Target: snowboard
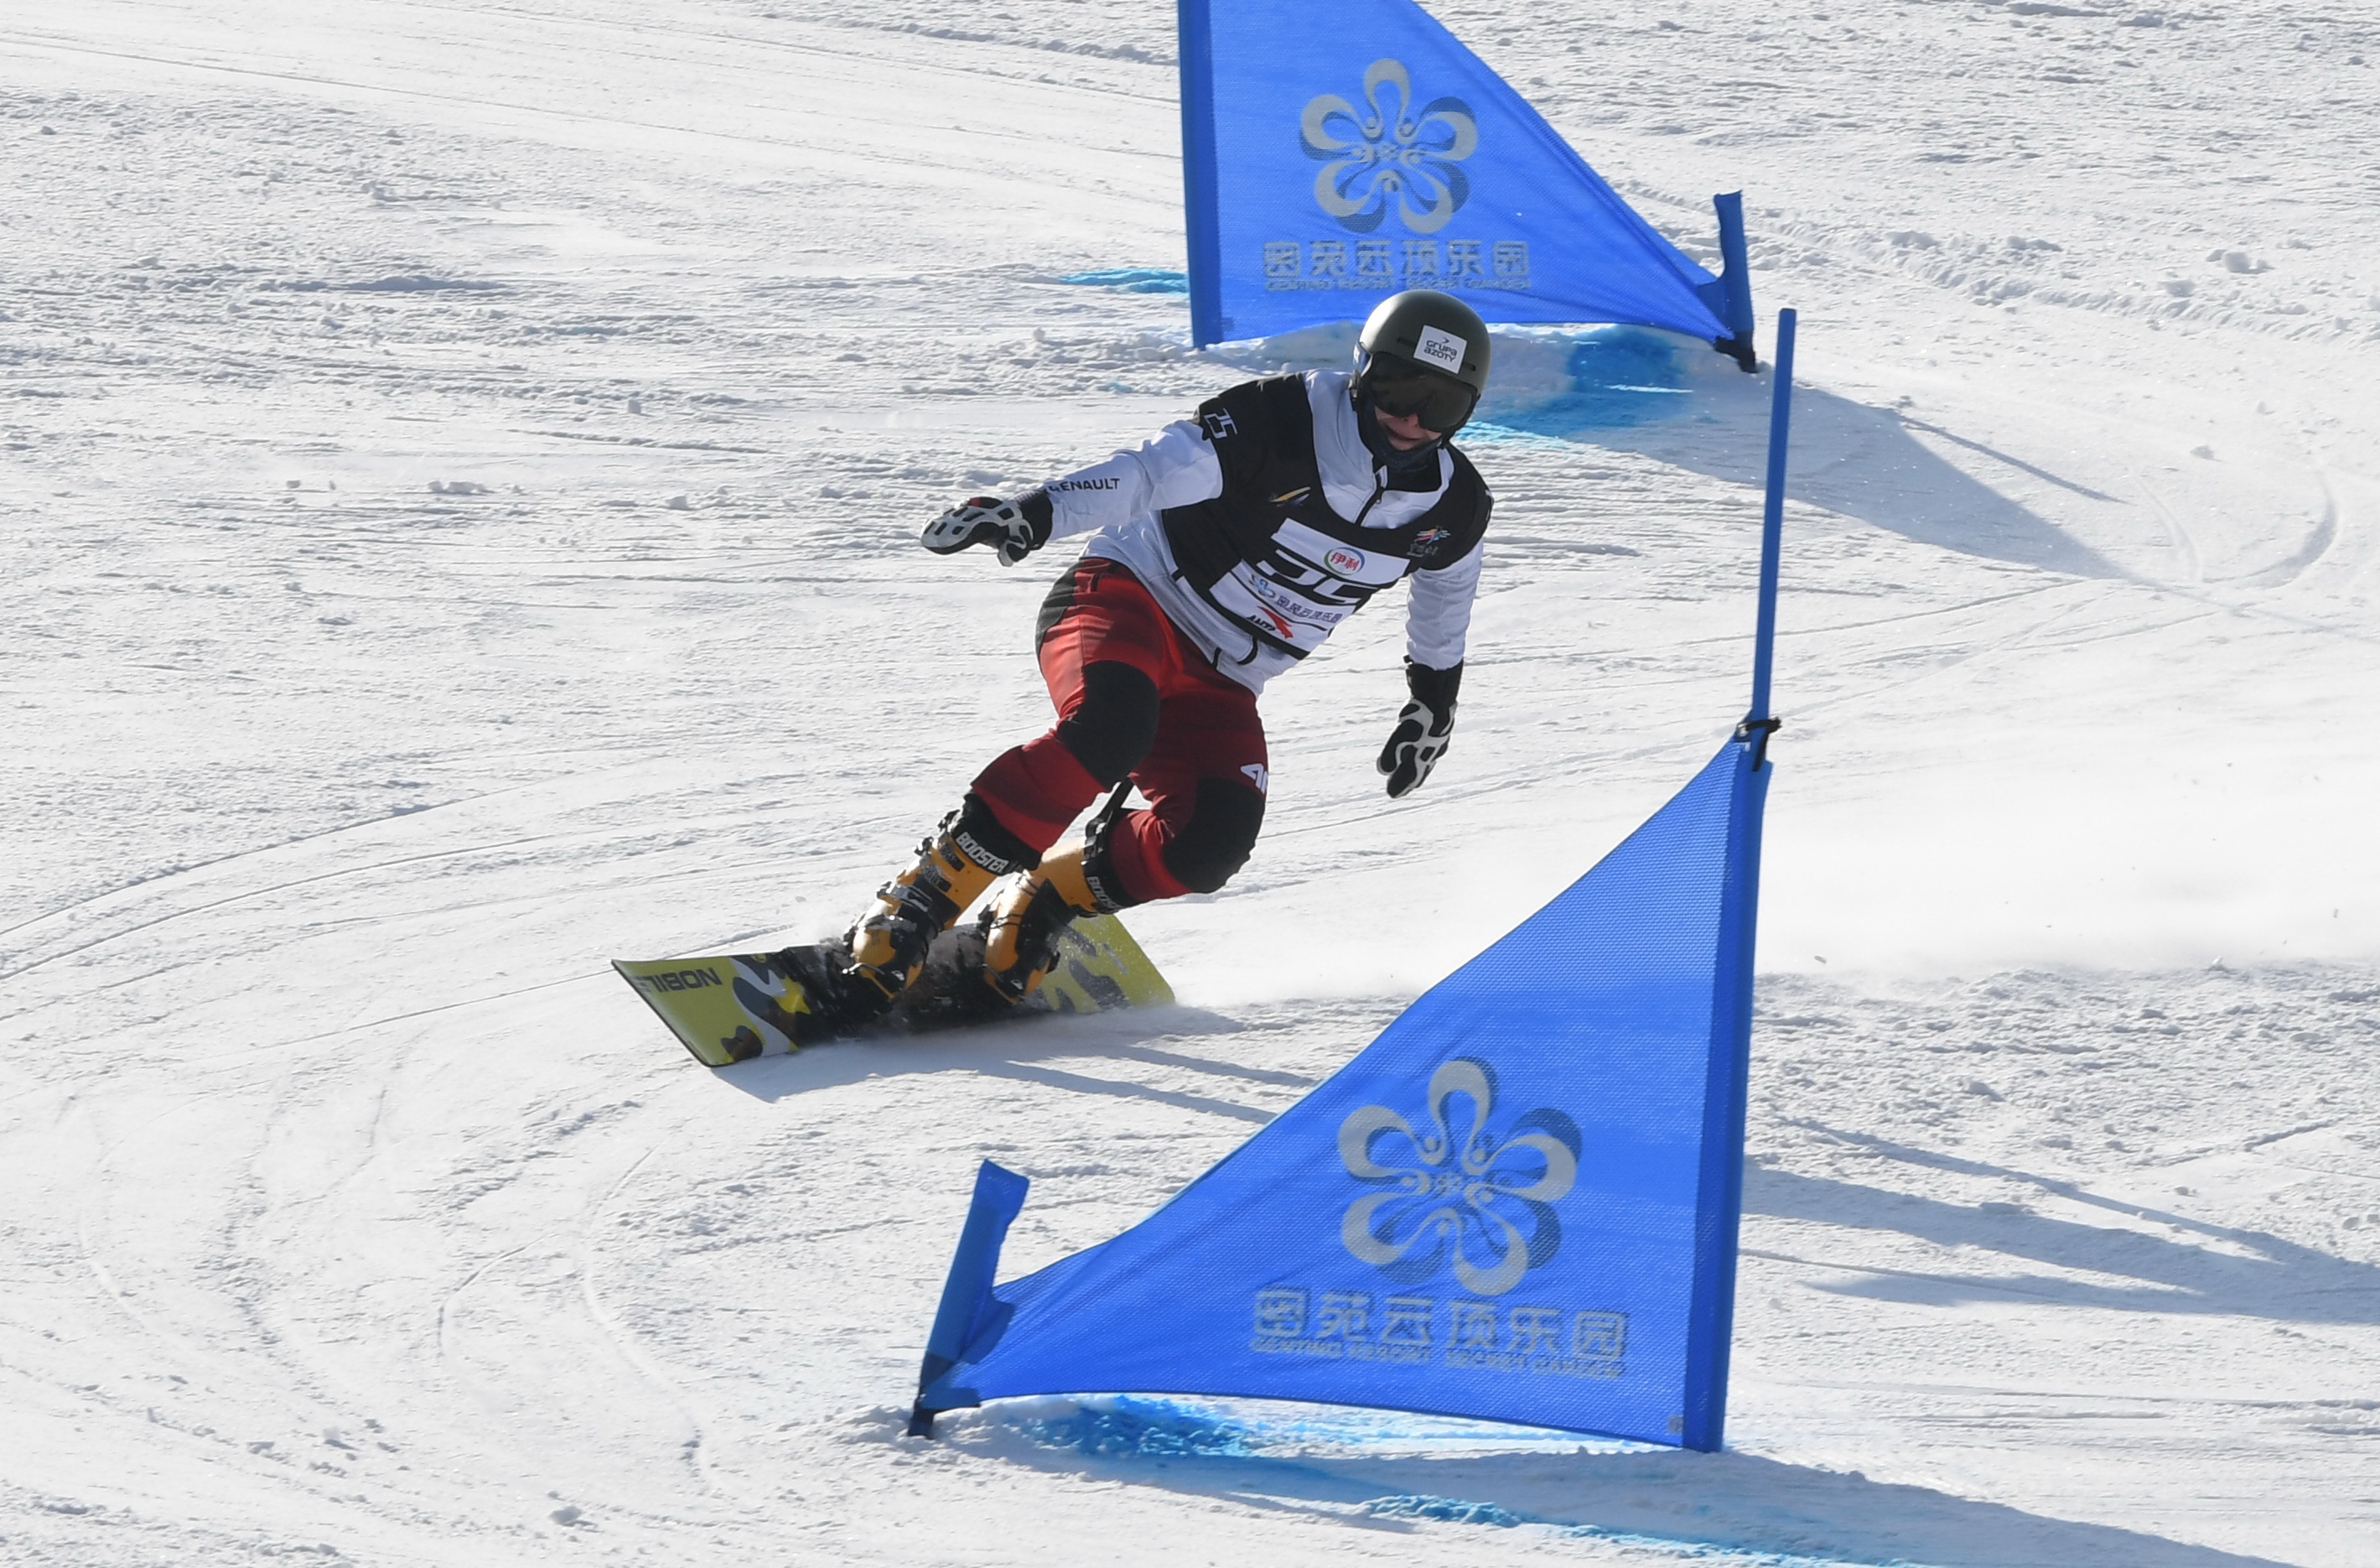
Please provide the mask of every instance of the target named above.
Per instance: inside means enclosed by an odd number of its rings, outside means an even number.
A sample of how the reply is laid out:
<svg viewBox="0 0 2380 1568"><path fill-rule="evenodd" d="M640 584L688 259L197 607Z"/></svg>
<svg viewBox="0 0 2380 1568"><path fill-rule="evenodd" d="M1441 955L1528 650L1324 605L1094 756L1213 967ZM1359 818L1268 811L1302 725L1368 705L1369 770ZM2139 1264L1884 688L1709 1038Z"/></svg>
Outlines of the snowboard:
<svg viewBox="0 0 2380 1568"><path fill-rule="evenodd" d="M1084 1014L1172 1003L1172 991L1116 917L1094 916L1076 920L1061 937L1058 962L1036 991L1020 1004L1001 998L980 978L985 938L972 924L943 932L935 942L921 975L890 1012L851 1039L917 1032L1056 1014ZM772 953L714 955L660 961L615 960L613 966L698 1061L715 1069L839 1038L818 1021L792 962L799 948Z"/></svg>

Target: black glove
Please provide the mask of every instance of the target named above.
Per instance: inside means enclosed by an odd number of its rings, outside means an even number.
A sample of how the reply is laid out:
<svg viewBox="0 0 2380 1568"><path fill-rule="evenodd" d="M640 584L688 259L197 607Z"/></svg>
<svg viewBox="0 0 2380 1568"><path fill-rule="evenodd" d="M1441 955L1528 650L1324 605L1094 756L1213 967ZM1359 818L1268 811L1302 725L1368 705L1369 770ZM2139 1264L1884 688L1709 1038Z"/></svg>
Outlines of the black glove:
<svg viewBox="0 0 2380 1568"><path fill-rule="evenodd" d="M1014 565L1049 541L1053 511L1047 492L1037 490L1013 501L990 497L974 497L951 509L922 530L920 543L931 552L947 555L978 544L995 546L1002 565Z"/></svg>
<svg viewBox="0 0 2380 1568"><path fill-rule="evenodd" d="M1386 792L1390 798L1401 798L1420 785L1450 744L1456 699L1463 669L1460 663L1447 670L1432 670L1407 658L1405 668L1411 699L1401 711L1395 729L1378 760L1377 771L1387 777Z"/></svg>

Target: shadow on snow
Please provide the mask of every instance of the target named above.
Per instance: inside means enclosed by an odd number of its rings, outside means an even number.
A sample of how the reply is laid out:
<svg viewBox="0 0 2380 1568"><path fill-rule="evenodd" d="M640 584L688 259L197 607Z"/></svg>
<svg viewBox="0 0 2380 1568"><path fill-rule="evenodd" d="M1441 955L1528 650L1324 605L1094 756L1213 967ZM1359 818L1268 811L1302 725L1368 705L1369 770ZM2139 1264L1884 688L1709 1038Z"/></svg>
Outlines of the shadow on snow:
<svg viewBox="0 0 2380 1568"><path fill-rule="evenodd" d="M1497 333L1492 388L1464 438L1465 446L1536 438L1638 454L1674 467L1759 490L1764 481L1771 373L1750 378L1699 342L1638 327L1608 327L1581 332L1509 328ZM2098 502L2120 504L2111 497L1954 432L1803 384L1795 390L1789 496L1938 548L2079 577L2121 577L2120 569L2040 516L1948 461L1916 438L1919 432L2022 474ZM1354 323L1341 323L1216 350L1219 359L1261 371L1347 365L1354 345Z"/></svg>
<svg viewBox="0 0 2380 1568"><path fill-rule="evenodd" d="M1080 1095L1137 1099L1259 1125L1270 1121L1278 1111L1227 1097L1232 1086L1260 1085L1300 1092L1319 1080L1307 1076L1250 1066L1145 1042L1240 1032L1245 1026L1220 1014L1178 1005L1072 1017L1050 1016L926 1034L837 1042L791 1055L762 1058L718 1072L719 1080L764 1102L880 1076L956 1071L1026 1082ZM1219 1092L1206 1095L1045 1064L1050 1058L1080 1059L1090 1056L1208 1075Z"/></svg>
<svg viewBox="0 0 2380 1568"><path fill-rule="evenodd" d="M2380 1324L2380 1270L2266 1234L2215 1224L2098 1195L2068 1182L1828 1129L1875 1154L1915 1164L2030 1185L2044 1195L2164 1224L2181 1234L2169 1236L2028 1212L2012 1204L1987 1209L1840 1181L1755 1167L1746 1171L1745 1211L1853 1229L1893 1232L1944 1246L1964 1246L2095 1278L2024 1273L1931 1273L1802 1258L1782 1258L1865 1277L1818 1288L1847 1295L1941 1307L2023 1296L2068 1307L2168 1313L2208 1314L2308 1323ZM2136 1283L2108 1283L2110 1275Z"/></svg>
<svg viewBox="0 0 2380 1568"><path fill-rule="evenodd" d="M1138 1395L1007 1401L945 1420L948 1441L1002 1461L1284 1511L1324 1512L1360 1526L1409 1529L1418 1520L1538 1531L1700 1557L1720 1552L1750 1556L1770 1568L1859 1563L1979 1568L2272 1568L2269 1562L2120 1528L2067 1521L1937 1491L1731 1453L1702 1454L1424 1417L1380 1416L1263 1401L1179 1401Z"/></svg>

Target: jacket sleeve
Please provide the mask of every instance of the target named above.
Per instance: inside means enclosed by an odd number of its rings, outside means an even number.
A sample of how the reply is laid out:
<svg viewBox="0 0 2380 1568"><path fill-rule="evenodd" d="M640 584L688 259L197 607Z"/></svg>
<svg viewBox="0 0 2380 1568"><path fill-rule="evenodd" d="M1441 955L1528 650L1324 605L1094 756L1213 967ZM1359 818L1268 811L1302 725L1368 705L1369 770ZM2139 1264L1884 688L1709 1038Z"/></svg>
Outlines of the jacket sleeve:
<svg viewBox="0 0 2380 1568"><path fill-rule="evenodd" d="M1484 541L1444 567L1413 573L1408 580L1407 654L1415 662L1434 670L1448 670L1464 662L1468 623L1483 562Z"/></svg>
<svg viewBox="0 0 2380 1568"><path fill-rule="evenodd" d="M1184 420L1168 425L1158 436L1135 449L1120 450L1103 461L1049 482L1044 487L1052 502L1052 539L1079 535L1111 524L1213 498L1222 492L1223 472L1214 449L1198 421Z"/></svg>

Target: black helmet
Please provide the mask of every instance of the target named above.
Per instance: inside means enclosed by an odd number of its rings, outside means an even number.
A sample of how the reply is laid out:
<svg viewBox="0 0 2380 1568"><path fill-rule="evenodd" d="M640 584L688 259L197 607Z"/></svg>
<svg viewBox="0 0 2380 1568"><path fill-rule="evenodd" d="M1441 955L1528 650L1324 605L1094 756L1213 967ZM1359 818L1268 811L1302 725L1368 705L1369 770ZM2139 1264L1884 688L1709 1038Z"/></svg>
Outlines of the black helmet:
<svg viewBox="0 0 2380 1568"><path fill-rule="evenodd" d="M1440 435L1451 434L1468 420L1485 389L1489 372L1490 348L1487 326L1477 313L1460 299L1441 292L1417 289L1402 292L1384 299L1371 314L1359 335L1355 391L1391 416L1417 415L1425 428Z"/></svg>

